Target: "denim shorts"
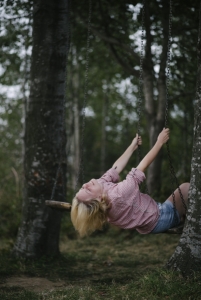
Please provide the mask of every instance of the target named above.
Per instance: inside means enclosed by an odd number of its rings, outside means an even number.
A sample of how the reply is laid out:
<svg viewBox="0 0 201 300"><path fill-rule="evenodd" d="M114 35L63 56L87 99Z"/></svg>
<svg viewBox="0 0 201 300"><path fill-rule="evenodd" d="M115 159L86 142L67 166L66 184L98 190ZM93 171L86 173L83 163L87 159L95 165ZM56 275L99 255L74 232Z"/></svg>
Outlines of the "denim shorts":
<svg viewBox="0 0 201 300"><path fill-rule="evenodd" d="M152 233L160 233L165 231L171 228L179 225L180 221L180 217L178 212L177 209L175 209L172 203L168 200L167 200L163 203L157 203L159 210L159 217L158 222L155 227L151 232Z"/></svg>

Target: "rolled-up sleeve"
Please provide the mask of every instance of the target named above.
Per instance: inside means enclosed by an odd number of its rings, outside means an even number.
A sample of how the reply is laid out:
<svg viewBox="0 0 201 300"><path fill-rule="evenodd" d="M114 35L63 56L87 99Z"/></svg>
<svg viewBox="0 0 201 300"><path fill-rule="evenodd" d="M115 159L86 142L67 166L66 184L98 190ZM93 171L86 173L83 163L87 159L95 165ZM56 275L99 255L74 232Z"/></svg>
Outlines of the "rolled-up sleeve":
<svg viewBox="0 0 201 300"><path fill-rule="evenodd" d="M140 170L136 168L132 168L130 172L128 173L127 178L130 177L134 178L137 182L139 184L143 182L146 178L144 172L143 172Z"/></svg>
<svg viewBox="0 0 201 300"><path fill-rule="evenodd" d="M119 175L117 171L115 170L117 169L112 168L108 170L99 180L99 181L103 183L103 182L107 182L118 183L119 181Z"/></svg>

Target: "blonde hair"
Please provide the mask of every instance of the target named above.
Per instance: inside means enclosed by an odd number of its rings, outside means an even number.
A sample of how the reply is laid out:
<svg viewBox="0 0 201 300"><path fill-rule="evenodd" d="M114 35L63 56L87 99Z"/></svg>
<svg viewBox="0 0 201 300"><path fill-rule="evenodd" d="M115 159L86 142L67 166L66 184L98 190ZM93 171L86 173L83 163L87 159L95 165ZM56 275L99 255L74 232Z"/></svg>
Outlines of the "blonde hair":
<svg viewBox="0 0 201 300"><path fill-rule="evenodd" d="M81 238L82 237L86 236L98 229L102 229L103 225L107 220L106 211L109 206L107 203L107 199L103 196L99 201L95 199L90 201L86 203L80 201L75 197L72 202L71 213L71 218L73 225L78 232Z"/></svg>

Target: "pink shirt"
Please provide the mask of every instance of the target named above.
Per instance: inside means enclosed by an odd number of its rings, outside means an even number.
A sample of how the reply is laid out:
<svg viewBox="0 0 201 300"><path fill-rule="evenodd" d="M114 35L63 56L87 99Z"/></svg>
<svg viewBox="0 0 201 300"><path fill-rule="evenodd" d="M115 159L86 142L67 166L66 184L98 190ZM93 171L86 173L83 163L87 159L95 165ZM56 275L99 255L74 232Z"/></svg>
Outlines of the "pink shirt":
<svg viewBox="0 0 201 300"><path fill-rule="evenodd" d="M102 186L111 204L111 208L108 210L108 222L121 228L128 229L136 229L139 233L146 234L151 232L156 225L159 217L159 210L157 204L149 195L141 193L139 189L139 185L145 178L145 174L141 171L135 168L130 171L126 177L126 179L118 183L119 179L119 175L115 169L111 168L101 177L98 181Z"/></svg>

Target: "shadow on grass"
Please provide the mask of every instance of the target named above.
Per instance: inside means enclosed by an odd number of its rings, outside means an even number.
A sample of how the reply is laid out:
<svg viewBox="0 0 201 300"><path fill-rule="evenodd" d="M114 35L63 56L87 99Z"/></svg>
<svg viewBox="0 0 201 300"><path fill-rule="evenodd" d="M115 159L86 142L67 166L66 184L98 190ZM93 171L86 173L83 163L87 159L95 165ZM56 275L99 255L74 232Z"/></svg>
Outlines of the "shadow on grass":
<svg viewBox="0 0 201 300"><path fill-rule="evenodd" d="M11 287L13 288L7 287L3 287L1 288L0 289L0 299L3 300L35 300L39 299L38 295L35 293L31 292L19 287Z"/></svg>
<svg viewBox="0 0 201 300"><path fill-rule="evenodd" d="M0 278L16 275L38 276L48 278L55 281L58 278L67 280L71 282L75 281L90 280L94 281L99 280L104 281L104 278L110 278L110 280L121 280L125 281L124 277L129 279L135 276L136 271L140 271L149 268L153 268L162 266L174 250L179 237L168 237L164 235L151 235L143 236L133 232L120 231L112 229L106 234L96 234L85 239L70 240L64 237L61 241L61 255L57 257L42 257L36 260L30 259L17 259L10 254L10 249L0 251Z"/></svg>
<svg viewBox="0 0 201 300"><path fill-rule="evenodd" d="M62 255L55 257L42 257L37 260L16 259L10 255L10 250L1 249L0 254L0 299L24 300L23 299L33 300L37 299L41 300L74 299L92 299L96 300L105 298L110 300L127 299L148 299L146 300L169 299L201 299L200 276L190 281L185 280L177 274L166 271L163 267L168 259L174 251L180 236L160 235L140 235L131 231L121 231L114 229L110 229L107 233L97 234L85 239L69 239L63 236L60 245ZM6 287L1 285L7 282L11 276L21 276L47 278L53 282L64 280L64 286L56 290L45 290L41 293L35 293L34 290L30 291L17 287Z"/></svg>

